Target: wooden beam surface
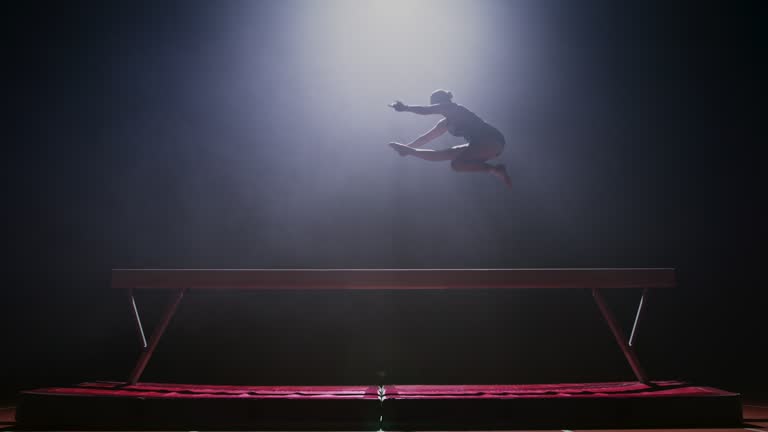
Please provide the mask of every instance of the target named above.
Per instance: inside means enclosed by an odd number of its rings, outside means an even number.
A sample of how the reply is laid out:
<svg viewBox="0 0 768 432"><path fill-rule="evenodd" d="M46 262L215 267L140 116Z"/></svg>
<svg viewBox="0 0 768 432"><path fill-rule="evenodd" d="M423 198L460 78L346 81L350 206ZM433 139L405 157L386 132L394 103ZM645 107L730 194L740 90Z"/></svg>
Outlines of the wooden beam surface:
<svg viewBox="0 0 768 432"><path fill-rule="evenodd" d="M217 289L294 290L298 289L381 290L445 289L482 289L493 288L506 289L529 288L670 288L676 285L674 268L593 268L589 269L116 269L112 270L112 287L119 289Z"/></svg>

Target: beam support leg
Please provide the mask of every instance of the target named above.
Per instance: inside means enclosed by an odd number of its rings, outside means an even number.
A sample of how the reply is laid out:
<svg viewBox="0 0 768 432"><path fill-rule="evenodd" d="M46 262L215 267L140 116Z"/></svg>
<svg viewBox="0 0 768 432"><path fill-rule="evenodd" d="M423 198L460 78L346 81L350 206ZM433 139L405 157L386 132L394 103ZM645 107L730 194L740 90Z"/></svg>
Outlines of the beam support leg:
<svg viewBox="0 0 768 432"><path fill-rule="evenodd" d="M134 368L129 377L128 384L133 386L137 383L153 354L155 349L177 309L187 289L179 289L166 307L160 322L154 330L148 345L141 354Z"/></svg>
<svg viewBox="0 0 768 432"><path fill-rule="evenodd" d="M139 312L137 307L133 288L129 292L129 302L131 309L132 315L136 329L138 338L141 345L142 350L147 350L147 343L144 331Z"/></svg>
<svg viewBox="0 0 768 432"><path fill-rule="evenodd" d="M592 291L593 297L602 315L609 327L615 339L625 356L638 381L645 383L649 383L648 377L642 368L636 355L633 348L629 344L624 334L618 324L612 312L608 306L602 294L599 289L593 287Z"/></svg>
<svg viewBox="0 0 768 432"><path fill-rule="evenodd" d="M634 347L634 346L639 328L639 326L644 308L647 304L649 289L645 287L642 292L636 315L633 325L628 344L630 347Z"/></svg>

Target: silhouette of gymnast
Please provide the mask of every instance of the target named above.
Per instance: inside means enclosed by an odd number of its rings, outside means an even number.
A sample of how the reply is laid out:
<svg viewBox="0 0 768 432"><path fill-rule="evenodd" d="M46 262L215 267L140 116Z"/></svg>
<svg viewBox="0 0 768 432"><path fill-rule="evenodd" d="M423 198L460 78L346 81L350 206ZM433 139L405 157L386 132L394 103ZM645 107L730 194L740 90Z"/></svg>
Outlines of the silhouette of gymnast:
<svg viewBox="0 0 768 432"><path fill-rule="evenodd" d="M492 165L486 161L497 157L502 153L505 143L502 133L465 107L452 102L452 92L440 89L432 92L429 106L411 106L398 101L388 105L398 112L410 112L422 115L439 114L444 116L433 128L408 144L393 142L388 144L402 156L414 156L427 161L451 161L451 167L458 172L483 172L491 174L503 182L507 187L511 187L511 181L504 164ZM440 150L424 149L419 148L445 133L465 138L467 143Z"/></svg>

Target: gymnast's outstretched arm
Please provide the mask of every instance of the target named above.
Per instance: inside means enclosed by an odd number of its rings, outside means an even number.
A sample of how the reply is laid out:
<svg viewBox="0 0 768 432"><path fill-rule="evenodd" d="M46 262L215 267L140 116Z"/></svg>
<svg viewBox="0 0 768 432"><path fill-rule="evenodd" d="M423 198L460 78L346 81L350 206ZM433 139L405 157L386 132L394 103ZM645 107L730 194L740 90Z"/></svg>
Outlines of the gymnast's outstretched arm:
<svg viewBox="0 0 768 432"><path fill-rule="evenodd" d="M395 111L402 112L404 111L422 115L441 114L444 114L445 108L443 104L436 104L424 106L414 105L413 106L404 104L400 101L396 101L396 102L390 105Z"/></svg>

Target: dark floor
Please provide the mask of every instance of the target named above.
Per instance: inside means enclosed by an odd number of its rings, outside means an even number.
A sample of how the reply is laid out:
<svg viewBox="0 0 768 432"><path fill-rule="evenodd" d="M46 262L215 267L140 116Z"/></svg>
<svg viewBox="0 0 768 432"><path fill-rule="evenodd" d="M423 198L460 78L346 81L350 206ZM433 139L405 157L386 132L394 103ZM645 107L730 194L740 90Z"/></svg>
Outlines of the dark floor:
<svg viewBox="0 0 768 432"><path fill-rule="evenodd" d="M753 432L762 431L768 432L768 395L748 395L744 395L743 409L744 425L740 428L697 429L645 429L657 432L673 431L678 432L707 432L705 431L720 432L751 431ZM15 401L0 401L0 430L7 431L14 430L15 408ZM577 432L577 430L565 429L560 429L555 432ZM619 429L604 429L603 432ZM643 431L643 429L635 429L632 431ZM540 432L550 432L548 431L537 431Z"/></svg>

